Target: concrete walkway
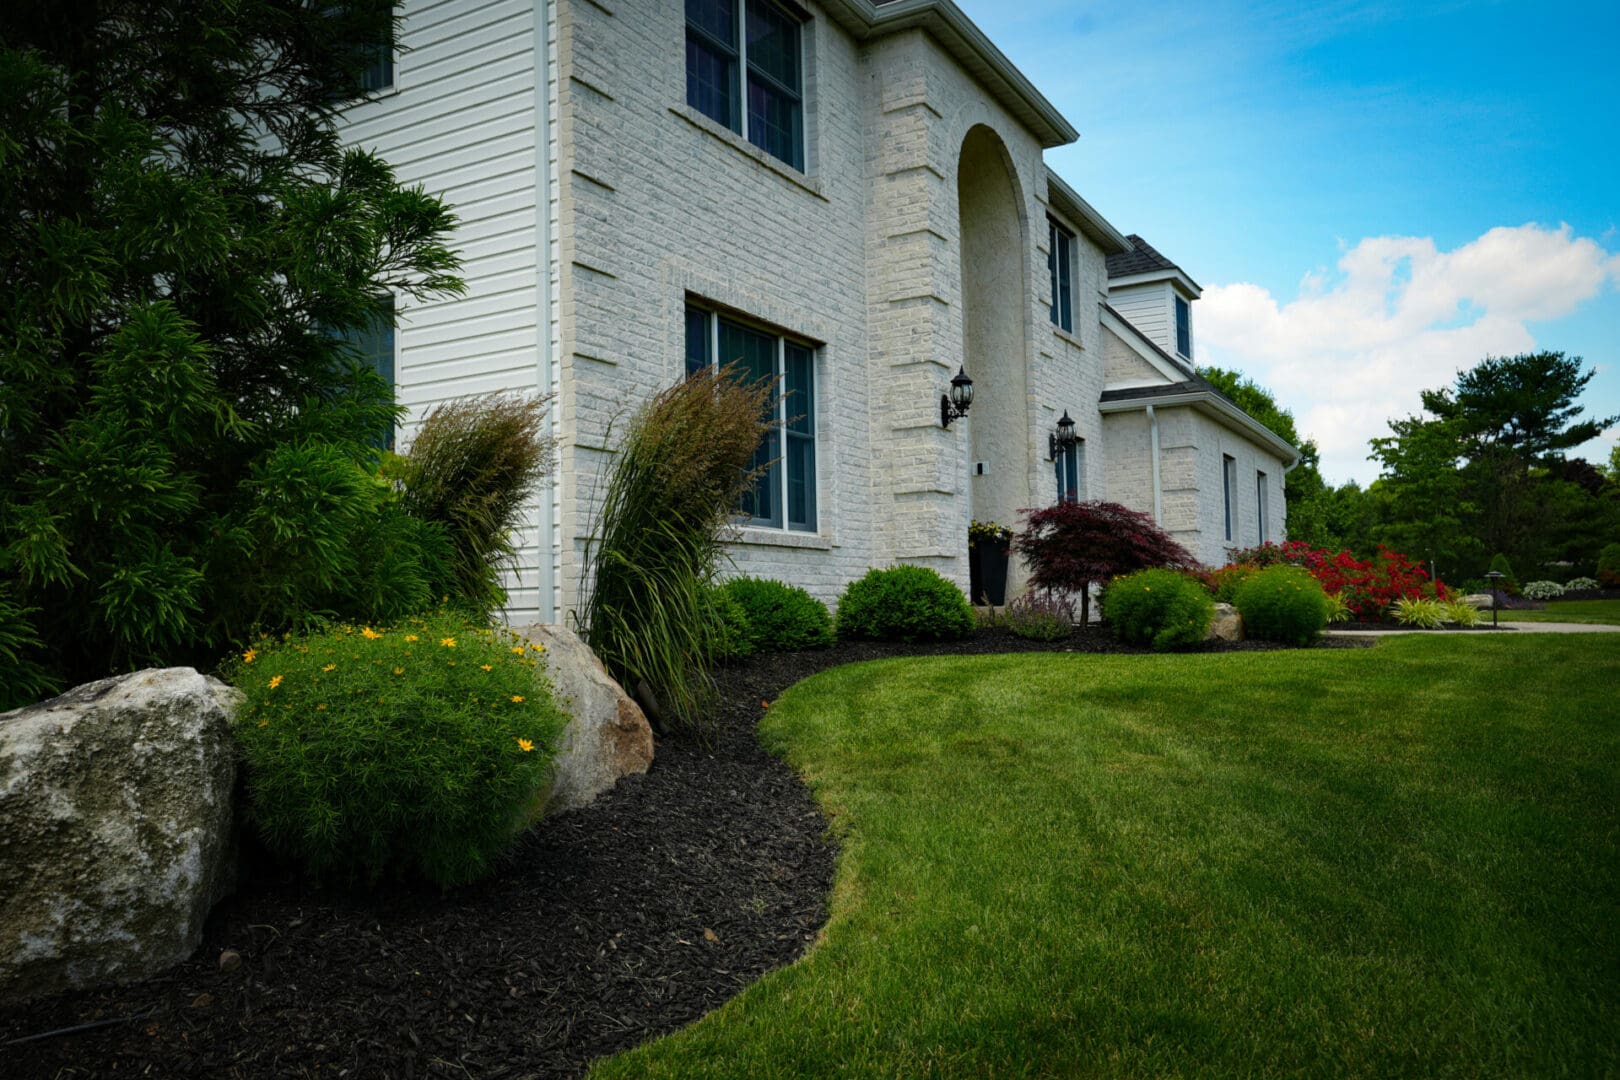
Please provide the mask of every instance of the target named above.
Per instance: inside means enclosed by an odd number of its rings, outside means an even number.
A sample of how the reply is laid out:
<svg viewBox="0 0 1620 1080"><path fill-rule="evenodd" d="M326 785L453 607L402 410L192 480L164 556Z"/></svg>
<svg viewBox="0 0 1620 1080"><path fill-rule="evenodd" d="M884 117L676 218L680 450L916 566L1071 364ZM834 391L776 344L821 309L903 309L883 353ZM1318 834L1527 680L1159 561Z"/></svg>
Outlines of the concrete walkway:
<svg viewBox="0 0 1620 1080"><path fill-rule="evenodd" d="M1502 619L1499 624L1502 630L1492 631L1486 629L1483 633L1499 633L1506 631L1541 633L1620 633L1620 625L1513 621ZM1483 631L1454 629L1428 630L1399 627L1393 627L1388 629L1370 630L1326 630L1326 634L1347 638L1376 637L1415 633L1430 634L1479 634Z"/></svg>

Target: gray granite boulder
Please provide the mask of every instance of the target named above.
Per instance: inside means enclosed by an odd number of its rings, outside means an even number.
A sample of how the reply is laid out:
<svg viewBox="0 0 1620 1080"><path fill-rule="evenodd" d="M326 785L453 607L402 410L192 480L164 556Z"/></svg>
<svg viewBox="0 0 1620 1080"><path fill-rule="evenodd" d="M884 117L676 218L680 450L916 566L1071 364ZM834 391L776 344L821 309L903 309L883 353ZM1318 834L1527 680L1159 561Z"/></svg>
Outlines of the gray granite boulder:
<svg viewBox="0 0 1620 1080"><path fill-rule="evenodd" d="M233 809L236 754L229 727L236 692L188 667L148 670L80 686L55 699L0 715L0 1001L24 1000L76 987L139 980L185 959L199 944L204 921L213 905L234 886Z"/></svg>
<svg viewBox="0 0 1620 1080"><path fill-rule="evenodd" d="M1233 605L1226 603L1216 603L1214 615L1205 640L1240 641L1244 640L1244 630L1242 616Z"/></svg>
<svg viewBox="0 0 1620 1080"><path fill-rule="evenodd" d="M558 625L540 624L517 629L518 633L544 647L548 673L558 695L558 704L569 717L556 760L553 785L547 797L546 814L584 806L627 774L646 772L652 761L654 748L651 728L641 708L607 672L592 650L575 633Z"/></svg>

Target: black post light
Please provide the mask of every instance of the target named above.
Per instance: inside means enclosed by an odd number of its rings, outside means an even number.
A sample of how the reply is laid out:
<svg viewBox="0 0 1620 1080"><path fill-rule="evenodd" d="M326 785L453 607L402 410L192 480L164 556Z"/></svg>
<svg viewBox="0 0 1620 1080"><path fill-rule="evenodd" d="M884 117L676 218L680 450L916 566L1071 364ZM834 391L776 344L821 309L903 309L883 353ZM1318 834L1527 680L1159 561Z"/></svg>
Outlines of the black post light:
<svg viewBox="0 0 1620 1080"><path fill-rule="evenodd" d="M942 427L948 429L952 421L966 416L973 400L973 380L965 374L965 368L959 367L958 374L951 379L949 395L941 394L941 413Z"/></svg>
<svg viewBox="0 0 1620 1080"><path fill-rule="evenodd" d="M1492 629L1498 629L1497 616L1500 594L1500 582L1507 576L1500 571L1491 570L1484 575L1490 584L1492 597Z"/></svg>
<svg viewBox="0 0 1620 1080"><path fill-rule="evenodd" d="M1049 435L1049 459L1055 461L1064 452L1076 445L1077 441L1075 421L1071 419L1065 409L1061 419L1057 423L1055 432Z"/></svg>

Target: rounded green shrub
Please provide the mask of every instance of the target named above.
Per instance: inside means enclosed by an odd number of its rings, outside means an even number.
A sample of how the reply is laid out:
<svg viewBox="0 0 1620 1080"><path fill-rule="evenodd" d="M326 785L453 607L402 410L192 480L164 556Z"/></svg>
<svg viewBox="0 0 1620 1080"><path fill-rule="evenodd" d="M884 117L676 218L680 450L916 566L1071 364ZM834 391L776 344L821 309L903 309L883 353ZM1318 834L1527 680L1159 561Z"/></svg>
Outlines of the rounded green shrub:
<svg viewBox="0 0 1620 1080"><path fill-rule="evenodd" d="M1167 651L1200 643L1204 640L1214 616L1214 602L1204 584L1176 571L1155 568L1112 579L1103 602L1103 614L1117 639L1129 644L1150 645L1157 651Z"/></svg>
<svg viewBox="0 0 1620 1080"><path fill-rule="evenodd" d="M751 651L778 652L830 647L834 641L832 618L826 606L803 589L776 580L741 577L725 582L721 589L743 612L751 630Z"/></svg>
<svg viewBox="0 0 1620 1080"><path fill-rule="evenodd" d="M1511 594L1517 594L1519 590L1519 584L1510 562L1505 554L1498 553L1491 560L1489 569L1504 575L1500 586Z"/></svg>
<svg viewBox="0 0 1620 1080"><path fill-rule="evenodd" d="M1249 638L1293 644L1305 644L1315 639L1326 624L1332 607L1319 582L1306 569L1280 564L1266 569L1248 579L1236 592L1234 603L1242 616L1245 634Z"/></svg>
<svg viewBox="0 0 1620 1080"><path fill-rule="evenodd" d="M1253 564L1232 564L1215 571L1211 574L1209 587L1214 599L1221 603L1232 603L1237 590L1246 581L1261 569Z"/></svg>
<svg viewBox="0 0 1620 1080"><path fill-rule="evenodd" d="M542 668L544 647L443 612L384 628L341 626L319 632L262 639L224 665L223 676L246 695L236 715L235 732L247 764L248 816L271 850L321 881L370 883L415 874L446 888L482 878L540 808L540 799L550 781L553 752L565 721Z"/></svg>
<svg viewBox="0 0 1620 1080"><path fill-rule="evenodd" d="M755 647L753 626L745 609L723 586L714 588L710 592L715 634L712 654L715 659L725 661L745 659L755 653Z"/></svg>
<svg viewBox="0 0 1620 1080"><path fill-rule="evenodd" d="M930 568L903 564L887 569L872 569L862 578L850 583L837 604L837 631L840 637L861 639L911 641L956 639L972 631L974 622L971 606L959 588Z"/></svg>

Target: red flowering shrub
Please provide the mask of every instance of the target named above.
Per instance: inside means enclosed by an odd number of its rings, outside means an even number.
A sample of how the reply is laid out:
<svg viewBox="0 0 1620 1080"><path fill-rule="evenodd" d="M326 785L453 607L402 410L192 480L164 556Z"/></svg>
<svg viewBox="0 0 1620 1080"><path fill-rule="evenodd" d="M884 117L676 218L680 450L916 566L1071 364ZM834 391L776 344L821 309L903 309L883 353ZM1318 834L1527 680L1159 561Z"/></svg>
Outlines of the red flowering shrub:
<svg viewBox="0 0 1620 1080"><path fill-rule="evenodd" d="M1304 567L1321 583L1325 593L1340 595L1358 619L1380 620L1388 608L1400 599L1431 596L1443 599L1448 595L1444 584L1437 579L1431 580L1425 569L1405 556L1380 545L1377 556L1369 560L1358 560L1348 549L1334 553L1296 540L1280 545L1271 543L1232 552L1230 566L1269 566L1283 564Z"/></svg>

